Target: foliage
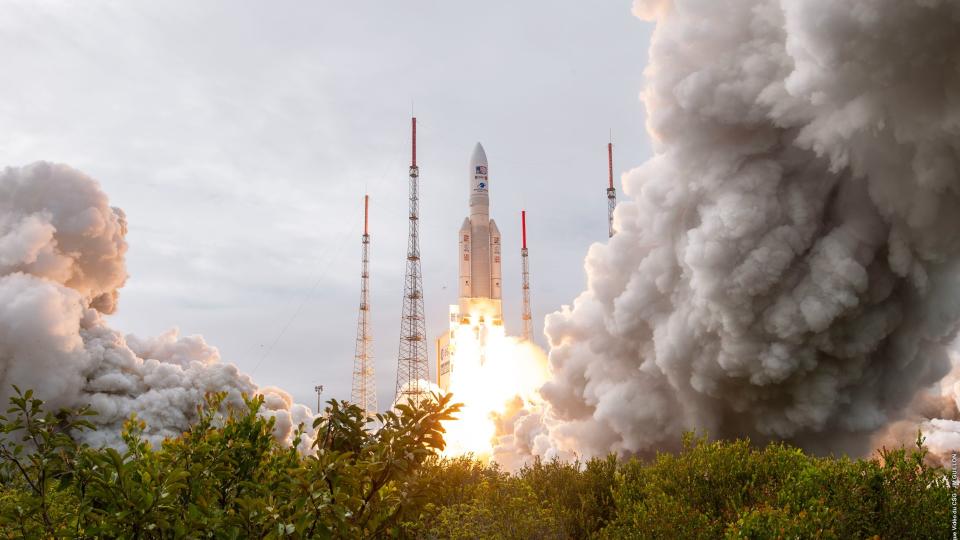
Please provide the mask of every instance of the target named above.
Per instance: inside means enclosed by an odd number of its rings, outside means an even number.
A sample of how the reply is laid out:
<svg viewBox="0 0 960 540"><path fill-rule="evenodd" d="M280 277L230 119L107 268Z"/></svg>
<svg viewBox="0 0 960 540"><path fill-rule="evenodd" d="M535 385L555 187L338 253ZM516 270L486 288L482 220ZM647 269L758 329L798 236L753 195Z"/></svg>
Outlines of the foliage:
<svg viewBox="0 0 960 540"><path fill-rule="evenodd" d="M15 395L9 399L11 406L6 412L14 417L0 416L0 476L5 488L0 499L0 521L7 536L62 536L70 530L70 499L59 492L58 488L75 482L80 447L69 434L73 431L94 427L84 418L92 414L87 406L75 411L60 410L56 414L43 411L41 400L34 397L31 389L24 393L14 385Z"/></svg>
<svg viewBox="0 0 960 540"><path fill-rule="evenodd" d="M161 538L176 537L257 538L301 537L344 538L395 536L400 532L399 517L407 506L420 504L423 493L410 489L423 463L443 448L443 421L452 419L460 406L451 404L449 395L396 407L400 414L390 412L368 420L357 406L331 400L325 415L314 422L320 436L303 456L294 448L281 447L272 436L273 420L259 415L262 398L249 399L244 410L223 410L223 394L212 394L198 411L199 420L176 440L167 440L156 450L142 438L144 424L133 417L127 422L123 436L126 450L89 448L76 443L70 432L94 427L84 418L90 411L43 413L41 401L17 389L8 418L0 418L0 477L4 488L0 500L0 536L35 538L60 537Z"/></svg>
<svg viewBox="0 0 960 540"><path fill-rule="evenodd" d="M561 530L556 518L548 507L542 505L529 484L516 477L505 476L497 481L484 480L478 485L473 500L444 507L439 511L433 526L423 536L463 540L477 538L503 538L536 540L561 537Z"/></svg>
<svg viewBox="0 0 960 540"><path fill-rule="evenodd" d="M185 433L154 448L142 438L144 423L133 417L125 424L123 449L90 448L76 442L75 433L92 428L87 408L46 412L34 394L17 389L6 416L0 418L0 538L484 538L519 539L606 538L939 538L949 532L950 492L945 470L927 465L921 438L915 450L881 450L875 459L857 460L813 457L783 443L757 448L745 440L712 442L688 434L680 454L659 454L651 461L606 458L570 463L537 460L513 475L469 457L442 458L443 426L458 410L448 396L405 405L372 419L347 402L330 401L326 413L315 422L317 437L310 446L300 433L291 449L277 443L272 436L273 420L261 416L262 398L251 398L237 411L224 406L224 395L212 394L198 409L198 419Z"/></svg>
<svg viewBox="0 0 960 540"><path fill-rule="evenodd" d="M877 460L856 460L813 457L780 442L758 450L747 441L713 442L687 434L680 455L661 454L650 464L632 461L622 465L615 485L616 517L602 533L606 538L874 538L925 538L946 537L950 526L950 492L945 470L927 465L922 440L918 438L916 451L882 449Z"/></svg>
<svg viewBox="0 0 960 540"><path fill-rule="evenodd" d="M521 479L531 485L541 503L547 507L560 523L565 537L583 538L603 527L612 517L614 509L613 486L618 464L615 456L611 455L603 459L595 459L582 463L578 461L567 463L557 460L545 461L537 460L531 465L522 469L518 474Z"/></svg>

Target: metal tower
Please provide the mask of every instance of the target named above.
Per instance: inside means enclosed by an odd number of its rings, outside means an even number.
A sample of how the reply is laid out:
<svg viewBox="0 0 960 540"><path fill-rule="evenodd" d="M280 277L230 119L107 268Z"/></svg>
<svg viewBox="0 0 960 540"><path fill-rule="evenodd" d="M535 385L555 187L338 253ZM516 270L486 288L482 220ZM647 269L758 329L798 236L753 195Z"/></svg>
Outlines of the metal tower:
<svg viewBox="0 0 960 540"><path fill-rule="evenodd" d="M429 390L424 383L429 380L429 371L425 325L425 316L420 258L419 233L419 195L418 191L419 171L416 162L416 117L412 121L412 157L409 172L409 215L408 244L398 361L396 392L395 402L405 402L409 397L416 401L423 398Z"/></svg>
<svg viewBox="0 0 960 540"><path fill-rule="evenodd" d="M528 253L526 238L526 229L525 210L521 210L522 232L522 247L521 251L522 271L522 320L523 324L522 333L522 338L527 341L533 341L533 331L530 300L529 272Z"/></svg>
<svg viewBox="0 0 960 540"><path fill-rule="evenodd" d="M364 231L362 241L361 295L357 328L351 398L352 402L363 409L366 416L373 416L378 412L376 390L376 386L372 348L372 338L369 317L370 312L369 293L369 252L370 238L368 230L368 219L369 195L364 196Z"/></svg>
<svg viewBox="0 0 960 540"><path fill-rule="evenodd" d="M614 211L617 203L616 198L616 190L614 186L613 179L612 150L612 142L608 144L608 176L609 182L607 190L608 208L608 233L610 238L614 235L613 218Z"/></svg>

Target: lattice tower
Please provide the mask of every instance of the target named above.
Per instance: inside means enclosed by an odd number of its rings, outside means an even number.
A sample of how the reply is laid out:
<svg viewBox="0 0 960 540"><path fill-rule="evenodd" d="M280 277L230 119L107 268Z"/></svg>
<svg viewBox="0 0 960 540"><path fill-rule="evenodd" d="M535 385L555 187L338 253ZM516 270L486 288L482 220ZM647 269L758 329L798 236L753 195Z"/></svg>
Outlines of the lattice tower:
<svg viewBox="0 0 960 540"><path fill-rule="evenodd" d="M416 161L416 118L412 118L412 157L409 172L409 215L407 259L405 275L395 402L405 403L409 397L417 401L427 396L428 389L425 382L429 380L429 366L427 358L427 347L419 239L419 171Z"/></svg>
<svg viewBox="0 0 960 540"><path fill-rule="evenodd" d="M370 320L369 275L369 258L370 238L368 225L369 201L369 195L364 196L364 232L362 240L361 294L357 327L351 397L351 401L363 409L366 416L373 416L378 412L374 363L372 348L372 336Z"/></svg>
<svg viewBox="0 0 960 540"><path fill-rule="evenodd" d="M607 190L608 208L608 234L610 238L615 234L613 222L614 218L614 211L617 203L616 196L616 190L614 186L613 179L612 148L612 142L608 144L608 179L609 181Z"/></svg>
<svg viewBox="0 0 960 540"><path fill-rule="evenodd" d="M522 330L522 338L527 341L533 341L533 328L530 299L529 268L527 243L526 238L526 227L525 210L521 211L522 231L522 247L521 251L522 273L522 321L523 325Z"/></svg>

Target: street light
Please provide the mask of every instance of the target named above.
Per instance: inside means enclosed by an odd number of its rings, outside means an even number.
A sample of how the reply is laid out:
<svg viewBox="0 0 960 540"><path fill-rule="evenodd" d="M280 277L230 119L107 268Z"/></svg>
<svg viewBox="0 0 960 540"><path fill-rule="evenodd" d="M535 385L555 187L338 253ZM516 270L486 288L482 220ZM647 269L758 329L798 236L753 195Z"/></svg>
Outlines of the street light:
<svg viewBox="0 0 960 540"><path fill-rule="evenodd" d="M317 409L316 407L317 414L320 414L320 403L321 397L320 397L324 389L323 385L316 385L314 388L317 394Z"/></svg>

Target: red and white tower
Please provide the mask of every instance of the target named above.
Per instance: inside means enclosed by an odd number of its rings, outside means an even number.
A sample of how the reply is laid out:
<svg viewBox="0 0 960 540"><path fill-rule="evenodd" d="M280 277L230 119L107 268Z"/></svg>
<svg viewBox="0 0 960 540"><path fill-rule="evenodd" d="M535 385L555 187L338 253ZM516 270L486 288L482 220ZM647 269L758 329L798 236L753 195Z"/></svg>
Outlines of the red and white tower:
<svg viewBox="0 0 960 540"><path fill-rule="evenodd" d="M522 273L522 338L527 341L533 341L533 329L530 300L529 268L527 242L526 239L526 227L525 210L521 210L522 236L522 247L521 251Z"/></svg>
<svg viewBox="0 0 960 540"><path fill-rule="evenodd" d="M362 241L361 293L356 338L351 397L352 402L363 409L365 416L373 416L378 412L374 366L374 361L372 351L372 336L370 323L369 280L369 254L370 238L368 224L369 195L364 196L364 230Z"/></svg>
<svg viewBox="0 0 960 540"><path fill-rule="evenodd" d="M412 156L409 171L409 214L407 259L405 275L395 402L404 402L408 399L418 401L426 396L430 389L426 386L429 377L429 371L425 325L425 316L419 242L419 171L416 160L416 117L411 120L412 136Z"/></svg>
<svg viewBox="0 0 960 540"><path fill-rule="evenodd" d="M608 186L607 190L608 208L608 234L610 238L614 235L613 216L615 208L617 203L616 198L616 191L613 180L612 141L608 145Z"/></svg>

